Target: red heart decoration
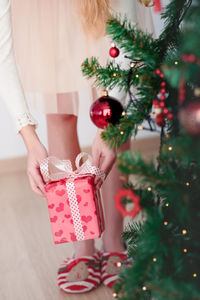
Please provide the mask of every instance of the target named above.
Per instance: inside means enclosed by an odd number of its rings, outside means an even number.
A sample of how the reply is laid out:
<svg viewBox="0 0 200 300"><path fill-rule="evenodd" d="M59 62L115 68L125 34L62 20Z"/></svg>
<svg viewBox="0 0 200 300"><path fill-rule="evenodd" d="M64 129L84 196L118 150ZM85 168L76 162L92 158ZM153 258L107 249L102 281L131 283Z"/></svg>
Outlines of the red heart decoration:
<svg viewBox="0 0 200 300"><path fill-rule="evenodd" d="M83 232L86 232L87 228L87 226L85 224L83 227Z"/></svg>
<svg viewBox="0 0 200 300"><path fill-rule="evenodd" d="M82 221L83 221L87 223L91 221L92 220L92 216L83 216L81 217Z"/></svg>
<svg viewBox="0 0 200 300"><path fill-rule="evenodd" d="M63 188L62 190L58 190L56 191L56 195L61 196L63 196L65 194L65 190Z"/></svg>
<svg viewBox="0 0 200 300"><path fill-rule="evenodd" d="M50 218L50 221L55 223L57 220L58 219L57 216L52 217L54 218Z"/></svg>
<svg viewBox="0 0 200 300"><path fill-rule="evenodd" d="M77 241L76 237L74 233L70 233L71 241Z"/></svg>
<svg viewBox="0 0 200 300"><path fill-rule="evenodd" d="M84 203L85 208L87 205L88 207L88 202Z"/></svg>
<svg viewBox="0 0 200 300"><path fill-rule="evenodd" d="M77 198L78 203L80 203L82 199L83 198L79 195L76 196Z"/></svg>
<svg viewBox="0 0 200 300"><path fill-rule="evenodd" d="M90 189L84 189L84 191L83 189L84 193L89 193L90 191Z"/></svg>
<svg viewBox="0 0 200 300"><path fill-rule="evenodd" d="M53 209L55 205L53 204L49 205L48 206L49 209Z"/></svg>
<svg viewBox="0 0 200 300"><path fill-rule="evenodd" d="M60 243L63 243L68 242L67 239L68 238L63 237L60 241Z"/></svg>
<svg viewBox="0 0 200 300"><path fill-rule="evenodd" d="M64 204L63 203L59 203L59 205L56 209L57 212L60 212L64 210Z"/></svg>
<svg viewBox="0 0 200 300"><path fill-rule="evenodd" d="M68 219L69 217L70 219L71 215L66 215L65 213L64 217Z"/></svg>
<svg viewBox="0 0 200 300"><path fill-rule="evenodd" d="M55 236L61 236L63 234L63 230L59 230L58 232L55 232Z"/></svg>

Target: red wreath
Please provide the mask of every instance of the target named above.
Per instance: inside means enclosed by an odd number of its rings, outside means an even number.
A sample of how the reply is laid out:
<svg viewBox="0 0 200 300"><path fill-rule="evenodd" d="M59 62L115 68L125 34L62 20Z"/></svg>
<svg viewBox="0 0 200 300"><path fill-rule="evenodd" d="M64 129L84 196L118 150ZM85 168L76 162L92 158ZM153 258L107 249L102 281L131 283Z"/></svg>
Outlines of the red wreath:
<svg viewBox="0 0 200 300"><path fill-rule="evenodd" d="M122 188L120 188L118 192L115 196L116 206L117 210L119 210L123 217L130 216L133 218L141 211L140 201L140 197L135 194L134 193L131 189L127 190L125 190ZM134 205L133 209L131 211L127 211L123 205L121 201L123 197L127 197L130 198Z"/></svg>

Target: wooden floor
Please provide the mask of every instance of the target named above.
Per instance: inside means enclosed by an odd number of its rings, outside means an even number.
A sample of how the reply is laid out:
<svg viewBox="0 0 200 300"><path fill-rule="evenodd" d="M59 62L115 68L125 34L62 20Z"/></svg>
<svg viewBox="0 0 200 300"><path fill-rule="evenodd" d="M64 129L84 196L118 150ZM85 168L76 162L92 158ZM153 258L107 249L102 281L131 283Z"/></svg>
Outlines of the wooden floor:
<svg viewBox="0 0 200 300"><path fill-rule="evenodd" d="M72 254L72 244L54 245L52 237L48 215L48 211L45 199L38 197L32 193L29 187L28 180L24 172L18 172L13 174L9 173L0 176L0 300L72 300L80 299L81 300L100 299L108 300L113 298L111 290L102 286L96 290L86 294L78 295L71 295L63 293L57 288L56 279L57 268L64 259Z"/></svg>

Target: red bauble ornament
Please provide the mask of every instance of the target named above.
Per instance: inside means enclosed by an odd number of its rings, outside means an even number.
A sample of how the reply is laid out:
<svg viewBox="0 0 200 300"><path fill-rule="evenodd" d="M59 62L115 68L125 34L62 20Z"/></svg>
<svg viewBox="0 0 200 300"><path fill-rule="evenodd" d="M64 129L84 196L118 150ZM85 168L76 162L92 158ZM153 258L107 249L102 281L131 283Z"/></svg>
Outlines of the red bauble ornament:
<svg viewBox="0 0 200 300"><path fill-rule="evenodd" d="M172 120L173 118L173 114L172 113L168 113L166 117L167 117L168 120Z"/></svg>
<svg viewBox="0 0 200 300"><path fill-rule="evenodd" d="M166 93L166 89L163 88L159 91L163 94L165 94Z"/></svg>
<svg viewBox="0 0 200 300"><path fill-rule="evenodd" d="M161 113L157 115L156 118L156 122L158 126L163 127L164 127L166 123L165 122L165 118L163 113Z"/></svg>
<svg viewBox="0 0 200 300"><path fill-rule="evenodd" d="M165 87L166 86L166 82L164 81L161 82L161 87Z"/></svg>
<svg viewBox="0 0 200 300"><path fill-rule="evenodd" d="M156 69L155 72L155 74L159 75L161 73L160 69Z"/></svg>
<svg viewBox="0 0 200 300"><path fill-rule="evenodd" d="M165 102L163 101L162 100L159 104L160 109L161 108L164 108L165 106Z"/></svg>
<svg viewBox="0 0 200 300"><path fill-rule="evenodd" d="M118 57L120 52L118 48L115 46L114 46L110 48L109 52L110 56L114 58Z"/></svg>
<svg viewBox="0 0 200 300"><path fill-rule="evenodd" d="M194 135L199 135L200 133L200 99L199 101L195 100L197 101L192 101L192 102L187 104L180 110L179 114L179 118L180 122L184 128L189 134Z"/></svg>
<svg viewBox="0 0 200 300"><path fill-rule="evenodd" d="M166 114L164 115L168 114L168 108L165 107L162 112L164 113L162 114Z"/></svg>
<svg viewBox="0 0 200 300"><path fill-rule="evenodd" d="M114 197L116 202L116 208L119 210L123 217L130 216L133 218L141 211L140 201L140 197L135 194L131 189L127 190L125 190L122 188L120 188L118 192ZM127 198L131 199L131 200L134 205L133 209L131 211L127 211L122 203L122 199L123 197L127 197Z"/></svg>
<svg viewBox="0 0 200 300"><path fill-rule="evenodd" d="M116 99L105 94L105 96L103 96L97 99L92 105L90 109L90 115L91 119L93 122L98 128L102 128L102 129L110 123L114 125L119 121L122 115L123 109L123 107L121 103Z"/></svg>

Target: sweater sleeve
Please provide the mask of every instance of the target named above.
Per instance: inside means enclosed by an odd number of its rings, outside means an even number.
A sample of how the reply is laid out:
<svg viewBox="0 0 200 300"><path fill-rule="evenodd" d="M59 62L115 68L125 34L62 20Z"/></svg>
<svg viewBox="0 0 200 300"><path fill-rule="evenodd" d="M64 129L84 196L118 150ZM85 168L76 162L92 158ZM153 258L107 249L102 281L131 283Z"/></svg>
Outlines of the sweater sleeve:
<svg viewBox="0 0 200 300"><path fill-rule="evenodd" d="M29 111L28 105L27 105L21 84L19 77L18 72L15 61L12 44L12 35L10 13L10 0L0 0L0 98L5 104L13 120L16 125L17 132L19 132L24 126L29 125L37 125L37 123L32 116Z"/></svg>

